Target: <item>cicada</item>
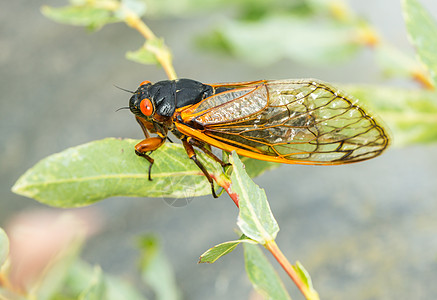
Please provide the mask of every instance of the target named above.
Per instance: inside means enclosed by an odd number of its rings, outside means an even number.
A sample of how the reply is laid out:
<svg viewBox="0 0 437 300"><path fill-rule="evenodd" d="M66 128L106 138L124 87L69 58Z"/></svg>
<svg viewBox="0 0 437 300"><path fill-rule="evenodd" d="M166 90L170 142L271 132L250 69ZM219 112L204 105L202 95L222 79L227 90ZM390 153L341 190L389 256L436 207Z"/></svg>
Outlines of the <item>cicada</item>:
<svg viewBox="0 0 437 300"><path fill-rule="evenodd" d="M188 155L197 165L211 184L213 197L217 197L214 191L213 179L197 157L193 145L225 166L223 162L212 153L209 146L213 146L229 152L234 151L241 155L260 160L289 164L336 165L362 161L378 156L387 148L389 141L387 130L354 99L328 84L314 79L298 80L263 80L248 82L213 84L205 84L191 79L162 80L153 84L148 81L142 82L130 99L129 107L145 134L145 139L135 146L135 153L149 161L149 180L151 180L151 168L154 161L149 154L159 148L166 140L170 131L181 141ZM157 134L152 138L149 133Z"/></svg>

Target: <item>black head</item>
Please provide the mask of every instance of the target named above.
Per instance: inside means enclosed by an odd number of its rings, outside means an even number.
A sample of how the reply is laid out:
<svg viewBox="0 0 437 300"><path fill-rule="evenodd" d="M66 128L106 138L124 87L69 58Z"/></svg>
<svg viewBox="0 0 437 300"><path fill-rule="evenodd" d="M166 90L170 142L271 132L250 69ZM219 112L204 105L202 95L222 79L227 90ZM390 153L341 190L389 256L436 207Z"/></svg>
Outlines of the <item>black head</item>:
<svg viewBox="0 0 437 300"><path fill-rule="evenodd" d="M155 109L154 110L154 105L153 100L150 94L149 90L152 84L146 80L145 82L141 83L137 90L134 93L129 102L129 107L132 113L142 118L146 119L150 118L153 114Z"/></svg>
<svg viewBox="0 0 437 300"><path fill-rule="evenodd" d="M159 116L158 118L162 120L162 117L167 118L172 116L176 108L176 84L179 80L166 80L164 81L160 81L152 84L148 81L144 81L135 92L133 96L131 97L129 107L133 114L146 119L156 119L152 116Z"/></svg>

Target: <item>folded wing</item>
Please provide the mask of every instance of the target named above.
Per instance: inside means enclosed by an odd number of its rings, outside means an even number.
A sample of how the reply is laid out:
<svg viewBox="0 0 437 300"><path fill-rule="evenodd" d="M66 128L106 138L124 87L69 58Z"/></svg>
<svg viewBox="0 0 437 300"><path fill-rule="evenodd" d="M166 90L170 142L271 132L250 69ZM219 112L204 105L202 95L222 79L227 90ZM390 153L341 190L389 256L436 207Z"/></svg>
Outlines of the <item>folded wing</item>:
<svg viewBox="0 0 437 300"><path fill-rule="evenodd" d="M181 112L182 119L202 129L202 135L207 136L210 144L228 151L242 149L241 154L265 160L277 161L282 163L337 164L355 162L372 158L378 155L387 148L389 141L387 133L379 122L358 105L357 101L323 82L312 80L281 80L279 81L268 81L227 91L208 98L196 105Z"/></svg>

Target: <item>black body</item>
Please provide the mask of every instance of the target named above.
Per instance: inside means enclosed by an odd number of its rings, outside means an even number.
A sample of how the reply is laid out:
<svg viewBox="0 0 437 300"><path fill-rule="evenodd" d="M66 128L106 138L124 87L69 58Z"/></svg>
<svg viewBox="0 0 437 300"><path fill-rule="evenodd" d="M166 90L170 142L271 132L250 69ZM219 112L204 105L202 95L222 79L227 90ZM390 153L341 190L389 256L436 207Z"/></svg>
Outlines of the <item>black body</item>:
<svg viewBox="0 0 437 300"><path fill-rule="evenodd" d="M215 92L213 87L194 80L186 79L179 79L175 80L166 80L157 82L153 84L151 83L144 84L140 86L132 97L131 97L129 106L132 112L136 115L145 118L139 109L139 105L142 99L149 98L154 105L154 113L164 117L171 117L177 108L195 104L208 97L212 96Z"/></svg>

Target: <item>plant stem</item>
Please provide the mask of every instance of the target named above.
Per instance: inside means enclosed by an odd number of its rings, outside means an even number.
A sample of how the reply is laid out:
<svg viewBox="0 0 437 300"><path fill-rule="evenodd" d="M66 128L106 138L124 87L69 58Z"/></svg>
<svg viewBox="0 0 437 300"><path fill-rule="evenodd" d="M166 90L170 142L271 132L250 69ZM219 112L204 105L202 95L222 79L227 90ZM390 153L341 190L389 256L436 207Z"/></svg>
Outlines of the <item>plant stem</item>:
<svg viewBox="0 0 437 300"><path fill-rule="evenodd" d="M274 240L270 240L264 245L266 249L270 251L273 256L278 262L285 271L288 274L295 284L305 297L306 299L313 300L320 300L317 292L311 289L303 282L290 263L279 248ZM228 178L224 176L218 176L220 177L213 176L215 181L225 190L234 202L239 209L239 195L235 193L231 190L231 186L232 182Z"/></svg>
<svg viewBox="0 0 437 300"><path fill-rule="evenodd" d="M226 191L233 201L237 207L238 209L239 207L239 195L231 190L231 186L232 182L226 177L222 175L218 176L211 175L220 187L221 186Z"/></svg>
<svg viewBox="0 0 437 300"><path fill-rule="evenodd" d="M430 79L429 74L428 74L422 69L419 69L411 71L411 75L414 80L420 84L425 88L429 90L434 90L435 88L433 84Z"/></svg>
<svg viewBox="0 0 437 300"><path fill-rule="evenodd" d="M106 9L112 11L116 11L120 9L124 12L125 16L124 20L127 25L135 29L151 44L155 41L159 41L159 39L153 32L141 19L136 13L128 8L119 1L102 1L95 6ZM147 47L147 50L153 53L160 64L163 68L166 73L167 77L171 80L177 79L176 73L172 64L172 58L171 53L168 47L162 43L162 46L158 47L148 47L147 41L143 47Z"/></svg>
<svg viewBox="0 0 437 300"><path fill-rule="evenodd" d="M274 240L270 240L264 245L267 250L271 252L271 253L275 258L281 266L290 277L302 293L306 299L313 300L319 300L319 297L316 291L309 289L307 285L303 282L290 263L279 248Z"/></svg>
<svg viewBox="0 0 437 300"><path fill-rule="evenodd" d="M168 78L172 80L176 79L177 77L176 73L172 64L172 57L170 51L164 44L162 47L158 47L148 48L148 50L154 53L158 61L163 68L166 73ZM135 13L129 12L125 20L127 25L135 29L148 41L157 41L158 39L154 33L151 30Z"/></svg>

